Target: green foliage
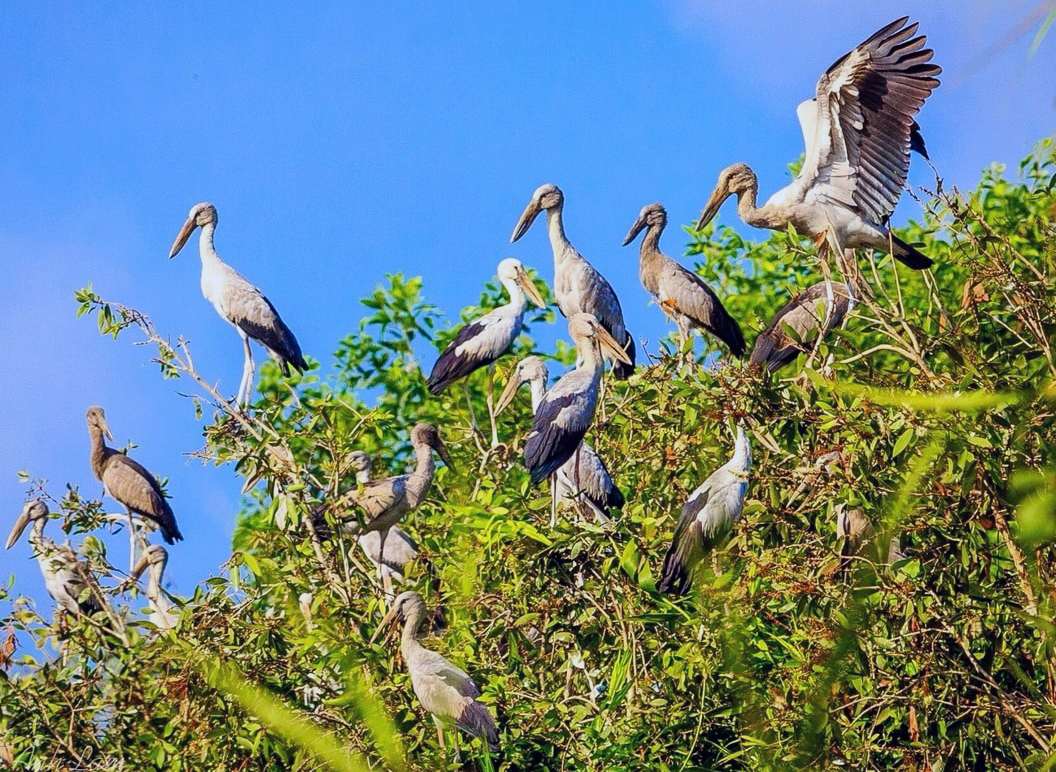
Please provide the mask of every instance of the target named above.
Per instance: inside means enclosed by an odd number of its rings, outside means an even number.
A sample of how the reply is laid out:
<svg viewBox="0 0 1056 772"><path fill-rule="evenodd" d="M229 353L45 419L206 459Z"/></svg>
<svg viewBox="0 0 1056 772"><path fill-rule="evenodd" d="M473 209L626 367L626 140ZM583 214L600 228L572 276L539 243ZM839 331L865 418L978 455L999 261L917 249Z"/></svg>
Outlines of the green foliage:
<svg viewBox="0 0 1056 772"><path fill-rule="evenodd" d="M427 501L404 522L426 557L408 569L407 583L444 608L447 630L425 642L474 675L501 727L504 757L490 760L473 740L468 768L605 770L936 769L1039 769L1048 764L1056 717L1052 542L1056 531L1056 446L1053 442L1056 167L1051 141L1022 163L1018 182L991 168L971 194L939 190L904 236L937 260L928 276L894 268L888 257L858 259L876 294L812 355L770 379L733 365L687 366L666 355L627 383L608 382L605 409L589 436L628 498L611 530L569 512L550 530L548 492L530 486L518 452L530 412L525 398L514 403L499 425L505 445L489 450L459 385L434 399L425 390L422 367L451 337L418 280L395 275L364 301L369 315L338 347L336 375L301 377L294 396L273 367L265 367L257 404L248 416L234 410L194 372L182 341L170 345L136 312L82 290L81 313L97 312L104 334L143 329L172 373L199 379L211 459L234 465L248 489L230 564L187 599L176 631L154 631L145 620L128 624L128 645L83 619L61 633L25 604L0 623L53 647L22 657L0 675L0 733L24 768L299 770L355 768L454 769L454 756L442 750L390 641L369 642L385 609L371 567L347 536L316 540L307 513L355 488L347 456L359 448L376 457L375 475L401 472L408 461L407 429L419 419L438 424L456 463L439 471ZM721 227L692 235L689 250L747 332L759 330L793 292L821 279L816 256L791 233L754 244ZM655 593L656 578L681 505L693 488L729 456L736 419L752 427L753 470L744 518L730 540L699 569L692 596L675 600ZM863 509L875 534L843 572L834 520L839 505ZM58 508L70 533L100 528L101 506L69 490ZM468 378L468 400L478 420L485 421L486 372ZM107 576L101 545L91 552L92 571ZM517 357L533 351L528 333L517 343ZM552 312L535 311L528 325L552 321ZM498 287L490 286L480 307L495 305ZM329 508L326 518L358 516Z"/></svg>

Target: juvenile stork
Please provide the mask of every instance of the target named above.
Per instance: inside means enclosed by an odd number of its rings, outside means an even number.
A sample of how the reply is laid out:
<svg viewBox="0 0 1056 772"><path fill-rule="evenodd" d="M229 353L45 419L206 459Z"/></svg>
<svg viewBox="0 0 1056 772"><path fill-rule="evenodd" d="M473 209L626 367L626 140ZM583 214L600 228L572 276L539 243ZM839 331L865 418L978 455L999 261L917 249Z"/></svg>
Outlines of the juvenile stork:
<svg viewBox="0 0 1056 772"><path fill-rule="evenodd" d="M43 500L34 499L26 502L7 540L5 549L10 549L18 540L29 523L34 523L29 535L29 541L40 568L48 592L62 611L74 615L90 615L104 610L98 599L89 590L84 577L88 570L68 545L59 546L52 540L44 536L43 530L49 516L49 509Z"/></svg>
<svg viewBox="0 0 1056 772"><path fill-rule="evenodd" d="M384 581L403 583L406 566L419 558L418 546L410 536L395 524L388 530L384 550L382 554L382 531L372 530L361 534L357 540L358 546L371 563L377 568ZM372 461L369 455L362 451L354 451L350 456L356 471L356 482L360 485L366 485L370 480Z"/></svg>
<svg viewBox="0 0 1056 772"><path fill-rule="evenodd" d="M203 201L192 208L170 251L170 260L179 253L195 229L200 227L199 249L202 266L201 287L203 294L221 316L235 327L243 342L245 358L243 374L236 401L243 408L248 405L255 375L255 366L250 345L250 338L265 347L278 364L284 376L290 376L290 366L302 373L308 367L295 336L263 293L240 274L221 260L214 247L214 234L218 219L215 206Z"/></svg>
<svg viewBox="0 0 1056 772"><path fill-rule="evenodd" d="M620 379L628 379L634 370L635 350L633 338L626 328L619 299L611 285L572 245L565 234L562 215L564 197L562 191L556 185L548 183L539 187L519 219L511 237L511 242L516 242L525 234L540 212L546 210L548 232L555 263L554 293L560 311L568 319L579 313L591 314L618 344L624 353L622 358L613 357L613 374Z"/></svg>
<svg viewBox="0 0 1056 772"><path fill-rule="evenodd" d="M487 399L492 436L492 447L498 446L493 397L494 362L508 351L522 329L527 296L537 307L544 308L545 302L519 260L507 257L498 264L498 276L510 299L508 303L463 326L435 363L427 382L429 393L438 395L451 384L486 365L489 377Z"/></svg>
<svg viewBox="0 0 1056 772"><path fill-rule="evenodd" d="M738 423L734 455L730 461L710 475L690 496L683 508L670 546L665 556L661 580L657 586L660 592L683 596L690 589L693 567L728 534L741 515L746 495L751 458L750 443L742 425Z"/></svg>
<svg viewBox="0 0 1056 772"><path fill-rule="evenodd" d="M129 576L128 582L136 582L149 567L148 585L145 593L152 609L149 619L157 629L170 629L176 626L179 616L173 611L173 607L162 591L162 580L168 557L166 549L160 545L150 545L145 551Z"/></svg>
<svg viewBox="0 0 1056 772"><path fill-rule="evenodd" d="M810 350L833 329L839 326L850 309L852 301L848 286L843 283L832 282L832 314L828 312L828 287L824 281L813 285L797 295L779 310L756 340L748 364L761 368L765 367L772 373L795 360L801 352Z"/></svg>
<svg viewBox="0 0 1056 772"><path fill-rule="evenodd" d="M557 500L578 506L583 510L592 513L596 521L603 525L610 522L609 512L613 509L621 509L624 503L624 495L616 485L603 461L592 447L584 441L573 454L559 469L551 481ZM502 411L513 399L521 385L528 384L530 388L532 411L537 412L546 392L549 376L548 368L539 357L529 356L519 362L498 403L497 413ZM556 527L556 511L552 511L551 527Z"/></svg>
<svg viewBox="0 0 1056 772"><path fill-rule="evenodd" d="M655 203L644 207L623 242L624 246L629 245L642 230L647 230L641 242L639 274L642 285L655 299L663 311L675 321L679 334L681 350L693 329L705 330L720 339L736 357L742 357L747 349L740 325L727 311L718 297L702 278L662 253L659 248L659 239L667 223L667 212L661 204Z"/></svg>
<svg viewBox="0 0 1056 772"><path fill-rule="evenodd" d="M540 402L534 416L533 427L526 440L524 450L525 464L529 471L532 483L538 484L562 467L575 453L592 423L599 398L599 388L604 368L603 354L625 364L631 363L622 347L591 314L578 313L569 318L569 332L578 349L578 362L576 368L563 376Z"/></svg>
<svg viewBox="0 0 1056 772"><path fill-rule="evenodd" d="M132 518L133 513L148 519L159 528L166 543L172 544L183 539L173 512L156 479L147 469L123 453L105 445L104 435L113 442L113 436L107 423L103 409L97 405L87 409L86 420L91 442L90 462L95 477L103 483L105 492L124 507L128 516L130 532L130 564L135 564L135 541L138 534Z"/></svg>
<svg viewBox="0 0 1056 772"><path fill-rule="evenodd" d="M490 752L498 754L501 750L497 729L494 719L486 706L475 699L481 695L480 689L469 675L439 654L424 647L417 640L419 630L427 616L424 600L418 592L408 591L397 597L372 638L371 643L397 619L403 620L400 651L411 678L413 690L424 708L431 714L437 729L440 747L444 749L443 728L445 724L453 724L459 729L486 742Z"/></svg>
<svg viewBox="0 0 1056 772"><path fill-rule="evenodd" d="M827 243L837 256L846 248L869 248L890 253L910 268L921 270L930 267L933 261L889 232L887 222L898 201L907 178L910 150L920 140L914 118L939 81L940 67L929 63L934 51L924 48L926 36L915 36L918 25L903 17L884 27L832 65L818 81L815 98L802 103L797 110L806 146L804 164L793 182L773 195L761 208L756 208L757 176L746 164L738 163L723 170L696 226L700 230L712 219L728 196L738 196L738 216L750 226L784 230L791 224L800 233L814 238L819 247Z"/></svg>
<svg viewBox="0 0 1056 772"><path fill-rule="evenodd" d="M378 555L386 555L385 545L388 533L407 513L417 508L424 499L431 485L435 469L433 450L451 468L452 462L436 428L426 423L419 423L412 429L410 437L416 460L414 472L365 482L348 495L349 501L363 510L367 521L361 526L357 523L348 523L350 530L361 535L373 531L379 531ZM382 570L383 562L378 562L378 575L387 593L391 593L391 579Z"/></svg>

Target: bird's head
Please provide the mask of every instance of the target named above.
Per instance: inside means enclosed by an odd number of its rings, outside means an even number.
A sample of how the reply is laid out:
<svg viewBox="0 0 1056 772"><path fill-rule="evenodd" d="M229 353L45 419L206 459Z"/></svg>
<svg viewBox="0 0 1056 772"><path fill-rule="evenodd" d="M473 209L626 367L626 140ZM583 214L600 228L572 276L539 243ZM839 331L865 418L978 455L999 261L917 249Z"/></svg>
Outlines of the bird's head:
<svg viewBox="0 0 1056 772"><path fill-rule="evenodd" d="M353 470L356 472L357 476L361 474L369 475L372 468L372 458L364 451L358 450L352 452L349 456L349 462Z"/></svg>
<svg viewBox="0 0 1056 772"><path fill-rule="evenodd" d="M576 313L569 320L569 333L575 343L579 345L581 341L589 341L603 354L629 365L633 364L622 347L598 321L591 313Z"/></svg>
<svg viewBox="0 0 1056 772"><path fill-rule="evenodd" d="M192 207L187 218L170 250L170 259L180 252L195 229L211 223L215 225L218 221L216 208L210 202L202 202Z"/></svg>
<svg viewBox="0 0 1056 772"><path fill-rule="evenodd" d="M757 179L755 174L749 166L743 163L736 163L724 169L720 174L716 186L704 207L696 225L697 230L704 228L715 216L726 199L733 195L739 195L751 189L757 188Z"/></svg>
<svg viewBox="0 0 1056 772"><path fill-rule="evenodd" d="M105 418L105 414L103 408L99 406L90 406L86 413L86 422L89 430L95 429L99 431L112 442L115 441Z"/></svg>
<svg viewBox="0 0 1056 772"><path fill-rule="evenodd" d="M409 618L423 619L425 611L425 602L421 595L414 591L405 591L395 598L390 608L373 635L370 642L373 643L397 621L403 621Z"/></svg>
<svg viewBox="0 0 1056 772"><path fill-rule="evenodd" d="M454 468L452 461L436 427L430 424L422 422L415 425L411 432L411 443L415 448L423 446L427 446L435 450L448 467Z"/></svg>
<svg viewBox="0 0 1056 772"><path fill-rule="evenodd" d="M18 540L29 523L47 518L49 514L49 510L45 502L40 499L31 499L25 503L19 516L7 540L5 549L10 549Z"/></svg>
<svg viewBox="0 0 1056 772"><path fill-rule="evenodd" d="M522 214L511 236L511 243L520 239L526 232L541 211L553 209L561 209L563 205L563 194L560 188L550 182L536 189L529 203Z"/></svg>
<svg viewBox="0 0 1056 772"><path fill-rule="evenodd" d="M133 582L137 581L149 566L160 566L162 571L167 564L168 556L167 550L161 545L155 544L147 547L136 564L133 568L129 575L129 580Z"/></svg>
<svg viewBox="0 0 1056 772"><path fill-rule="evenodd" d="M665 208L659 203L653 203L642 208L637 219L629 231L623 242L624 246L630 244L642 230L648 227L655 227L661 230L666 226L667 220L667 216Z"/></svg>
<svg viewBox="0 0 1056 772"><path fill-rule="evenodd" d="M549 377L548 369L542 359L536 356L530 356L521 360L515 367L512 375L496 405L496 415L502 412L512 401L521 385L528 383L540 382L545 385Z"/></svg>
<svg viewBox="0 0 1056 772"><path fill-rule="evenodd" d="M500 279L503 283L514 282L521 287L529 299L538 307L545 308L546 304L534 283L521 262L515 258L506 258L499 263L497 272Z"/></svg>

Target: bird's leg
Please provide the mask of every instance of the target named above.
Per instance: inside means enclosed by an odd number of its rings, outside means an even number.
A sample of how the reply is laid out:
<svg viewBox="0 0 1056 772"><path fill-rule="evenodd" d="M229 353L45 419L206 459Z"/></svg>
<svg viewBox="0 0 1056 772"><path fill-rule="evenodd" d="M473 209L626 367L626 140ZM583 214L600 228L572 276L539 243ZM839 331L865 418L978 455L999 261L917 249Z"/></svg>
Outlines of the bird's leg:
<svg viewBox="0 0 1056 772"><path fill-rule="evenodd" d="M130 566L129 571L132 571L136 564L136 540L137 534L133 517L131 510L126 506L126 515L128 520L130 549Z"/></svg>
<svg viewBox="0 0 1056 772"><path fill-rule="evenodd" d="M493 397L494 385L495 364L493 363L488 366L488 387L486 399L488 409L491 428L491 448L496 448L499 444L497 433L496 420Z"/></svg>
<svg viewBox="0 0 1056 772"><path fill-rule="evenodd" d="M245 358L242 380L239 390L239 394L237 400L238 405L243 408L247 407L250 400L255 374L255 365L253 358L249 339L247 335L239 330L241 336L243 341Z"/></svg>
<svg viewBox="0 0 1056 772"><path fill-rule="evenodd" d="M432 716L438 735L438 743L441 750L446 750L443 732L443 725L440 719L435 715Z"/></svg>
<svg viewBox="0 0 1056 772"><path fill-rule="evenodd" d="M831 268L828 261L829 254L828 242L823 240L822 244L825 249L819 248L820 268L824 279L826 292L825 297L826 302L825 315L819 327L809 355L804 367L804 371L810 367L828 329L834 310L834 291L831 276Z"/></svg>
<svg viewBox="0 0 1056 772"><path fill-rule="evenodd" d="M558 488L558 476L559 472L555 471L550 477L551 501L551 516L550 525L551 529L556 528L557 520Z"/></svg>
<svg viewBox="0 0 1056 772"><path fill-rule="evenodd" d="M377 577L380 581L386 598L392 598L391 578L387 577L383 571L384 561L384 548L389 529L387 528L380 531L379 540L379 546L377 572Z"/></svg>
<svg viewBox="0 0 1056 772"><path fill-rule="evenodd" d="M475 433L479 433L479 426L476 420L469 389L468 381L464 378L462 382L471 421L471 426Z"/></svg>

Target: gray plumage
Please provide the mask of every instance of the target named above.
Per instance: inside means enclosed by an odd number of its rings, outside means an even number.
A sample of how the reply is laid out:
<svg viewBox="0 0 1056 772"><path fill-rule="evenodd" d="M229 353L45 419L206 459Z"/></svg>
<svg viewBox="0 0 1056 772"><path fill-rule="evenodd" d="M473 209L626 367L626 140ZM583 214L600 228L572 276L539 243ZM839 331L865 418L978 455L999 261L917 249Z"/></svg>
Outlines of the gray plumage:
<svg viewBox="0 0 1056 772"><path fill-rule="evenodd" d="M662 253L659 248L659 239L667 223L666 211L660 203L644 206L623 242L626 247L644 228L646 231L641 243L639 276L643 286L654 298L663 311L675 321L681 340L685 341L693 329L704 330L719 338L735 356L742 357L746 349L745 340L739 324L727 311L718 297L702 278Z"/></svg>
<svg viewBox="0 0 1056 772"><path fill-rule="evenodd" d="M156 544L150 546L145 550L137 564L130 573L129 581L133 582L137 581L143 573L149 569L148 584L145 592L152 609L150 620L158 629L172 629L178 622L178 614L173 611L173 607L163 592L162 585L164 572L168 559L168 554L164 547Z"/></svg>
<svg viewBox="0 0 1056 772"><path fill-rule="evenodd" d="M661 580L657 586L659 591L676 595L685 595L690 588L693 567L727 535L740 517L745 500L751 463L751 447L743 426L738 424L735 451L731 460L713 473L692 493L683 508L673 536L672 542L665 556Z"/></svg>
<svg viewBox="0 0 1056 772"><path fill-rule="evenodd" d="M576 345L579 356L577 367L562 377L541 401L534 416L533 427L526 440L524 450L525 463L534 485L548 477L572 457L593 421L598 399L599 387L604 367L603 351L618 360L627 361L621 347L592 315L580 313L569 319L569 333Z"/></svg>
<svg viewBox="0 0 1056 772"><path fill-rule="evenodd" d="M419 558L418 546L406 532L394 525L388 531L384 545L384 553L382 553L382 531L372 530L361 534L357 541L359 548L383 576L387 574L399 583L403 583L406 566ZM372 461L368 454L362 451L354 451L351 455L351 460L356 472L356 484L364 485L370 481Z"/></svg>
<svg viewBox="0 0 1056 772"><path fill-rule="evenodd" d="M628 379L634 370L635 350L633 339L625 325L620 301L610 283L572 246L564 232L562 214L564 197L562 191L555 185L549 183L539 186L518 222L511 237L511 242L516 242L525 234L541 211L547 212L547 228L555 263L554 294L560 311L568 320L578 313L592 314L625 352L625 362L613 360L613 374L620 379Z"/></svg>
<svg viewBox="0 0 1056 772"><path fill-rule="evenodd" d="M820 330L822 339L841 324L850 307L851 301L847 285L833 281L831 285L834 302L832 315L827 314L827 287L825 282L819 282L798 294L777 312L762 333L757 337L749 361L750 365L768 368L772 373L795 360L801 352L808 351L814 346Z"/></svg>
<svg viewBox="0 0 1056 772"><path fill-rule="evenodd" d="M266 348L279 365L284 375L290 375L290 365L301 373L308 367L295 336L263 293L234 269L222 262L213 245L214 234L218 219L216 209L209 202L202 202L192 208L170 251L170 259L179 253L196 227L201 227L199 247L202 266L201 281L202 293L222 317L235 327L243 341L245 358L243 375L236 401L243 405L247 403L252 389L255 370L249 339L254 340Z"/></svg>
<svg viewBox="0 0 1056 772"><path fill-rule="evenodd" d="M91 442L90 460L94 476L103 483L106 493L131 512L154 523L159 528L166 543L171 544L182 539L174 514L154 476L141 465L126 455L114 449L107 447L103 439L104 435L113 442L113 437L106 422L103 408L93 405L87 410L86 420Z"/></svg>
<svg viewBox="0 0 1056 772"><path fill-rule="evenodd" d="M727 197L738 195L738 215L748 225L783 230L789 225L820 243L828 243L837 255L847 248L866 247L891 254L912 269L927 269L933 261L889 232L887 224L905 185L912 146L923 146L914 117L937 84L941 68L930 63L934 51L924 48L926 36L915 36L918 25L904 17L884 27L832 65L817 83L816 97L801 104L797 110L806 146L805 160L795 181L773 195L762 207L756 208L757 177L746 164L736 164L724 170L697 223L698 230L713 218Z"/></svg>
<svg viewBox="0 0 1056 772"><path fill-rule="evenodd" d="M422 596L413 591L403 593L396 598L389 612L378 628L379 633L397 618L403 620L401 640L401 653L410 676L414 692L423 706L438 723L453 724L459 729L486 742L491 753L499 753L501 748L496 724L488 708L475 698L482 696L480 689L469 675L439 654L424 647L417 640L418 631L426 618L426 609Z"/></svg>
<svg viewBox="0 0 1056 772"><path fill-rule="evenodd" d="M837 536L841 540L840 561L840 570L842 574L847 572L854 557L860 553L865 543L872 539L874 531L869 519L859 507L848 508L842 502L836 506L836 528Z"/></svg>
<svg viewBox="0 0 1056 772"><path fill-rule="evenodd" d="M26 502L7 540L5 549L9 549L17 542L27 525L33 524L28 538L35 557L38 562L48 592L62 611L72 614L93 614L103 610L97 598L89 591L85 576L89 568L77 558L76 553L67 545L59 545L42 534L50 512L45 502L37 498Z"/></svg>

